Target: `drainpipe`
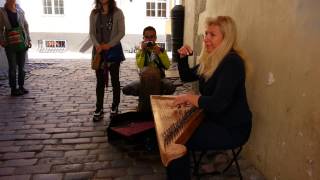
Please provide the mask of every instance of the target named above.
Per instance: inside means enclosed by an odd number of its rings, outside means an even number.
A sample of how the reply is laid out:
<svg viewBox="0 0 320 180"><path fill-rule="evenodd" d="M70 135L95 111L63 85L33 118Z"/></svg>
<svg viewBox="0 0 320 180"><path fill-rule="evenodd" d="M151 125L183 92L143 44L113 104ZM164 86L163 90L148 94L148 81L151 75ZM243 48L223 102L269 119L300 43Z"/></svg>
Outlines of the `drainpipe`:
<svg viewBox="0 0 320 180"><path fill-rule="evenodd" d="M179 55L177 51L183 44L184 26L184 6L183 6L178 3L182 2L177 0L177 1L174 2L179 4L180 5L175 5L171 11L171 26L172 38L171 36L172 42L172 60L176 62L178 61Z"/></svg>

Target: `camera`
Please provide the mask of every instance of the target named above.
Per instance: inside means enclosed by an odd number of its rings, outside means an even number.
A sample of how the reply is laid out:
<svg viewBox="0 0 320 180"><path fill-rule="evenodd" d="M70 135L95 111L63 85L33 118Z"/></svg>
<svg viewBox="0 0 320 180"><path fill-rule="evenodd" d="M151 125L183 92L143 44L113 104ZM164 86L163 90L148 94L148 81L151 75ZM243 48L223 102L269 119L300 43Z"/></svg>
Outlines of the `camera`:
<svg viewBox="0 0 320 180"><path fill-rule="evenodd" d="M147 47L151 47L155 46L155 43L152 41L145 41L147 42L143 42L145 43Z"/></svg>

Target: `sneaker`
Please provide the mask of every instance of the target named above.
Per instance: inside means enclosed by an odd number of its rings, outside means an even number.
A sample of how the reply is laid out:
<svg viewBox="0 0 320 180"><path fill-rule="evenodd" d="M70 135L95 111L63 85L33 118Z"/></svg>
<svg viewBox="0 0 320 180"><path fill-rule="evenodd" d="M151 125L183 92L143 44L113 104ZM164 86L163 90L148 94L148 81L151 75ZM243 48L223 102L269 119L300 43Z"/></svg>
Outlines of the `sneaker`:
<svg viewBox="0 0 320 180"><path fill-rule="evenodd" d="M18 96L23 95L21 91L17 89L11 89L11 96Z"/></svg>
<svg viewBox="0 0 320 180"><path fill-rule="evenodd" d="M104 115L103 109L99 110L97 109L94 113L93 117L93 121L99 121L103 119L103 115Z"/></svg>
<svg viewBox="0 0 320 180"><path fill-rule="evenodd" d="M111 116L114 115L118 114L118 106L112 106L110 113Z"/></svg>
<svg viewBox="0 0 320 180"><path fill-rule="evenodd" d="M28 94L30 92L28 90L23 87L22 87L20 89L19 87L19 91L22 93L20 94Z"/></svg>

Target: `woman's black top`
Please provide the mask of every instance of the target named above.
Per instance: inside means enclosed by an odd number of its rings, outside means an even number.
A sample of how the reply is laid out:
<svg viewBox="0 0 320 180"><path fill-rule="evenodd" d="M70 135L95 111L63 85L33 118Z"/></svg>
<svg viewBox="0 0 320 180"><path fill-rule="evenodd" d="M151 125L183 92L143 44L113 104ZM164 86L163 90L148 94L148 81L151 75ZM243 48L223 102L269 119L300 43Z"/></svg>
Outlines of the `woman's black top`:
<svg viewBox="0 0 320 180"><path fill-rule="evenodd" d="M19 27L18 19L17 14L16 12L13 12L8 9L6 9L6 10L8 17L10 23L13 29L14 28Z"/></svg>
<svg viewBox="0 0 320 180"><path fill-rule="evenodd" d="M204 112L207 120L226 128L233 137L241 136L245 138L244 136L248 137L251 129L251 121L252 115L247 102L245 83L245 69L243 61L239 55L232 51L233 52L228 53L218 66L214 73L207 81L202 77L197 74L198 65L193 68L189 68L187 57L183 58L178 61L178 66L181 80L189 82L197 80L199 81L199 90L201 95L198 102L199 106Z"/></svg>

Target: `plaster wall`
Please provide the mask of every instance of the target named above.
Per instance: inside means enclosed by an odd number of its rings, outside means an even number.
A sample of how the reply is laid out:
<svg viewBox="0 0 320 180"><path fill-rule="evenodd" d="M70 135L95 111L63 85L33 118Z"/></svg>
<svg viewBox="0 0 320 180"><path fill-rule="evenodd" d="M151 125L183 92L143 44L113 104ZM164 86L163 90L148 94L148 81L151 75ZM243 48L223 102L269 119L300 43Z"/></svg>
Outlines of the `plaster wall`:
<svg viewBox="0 0 320 180"><path fill-rule="evenodd" d="M219 0L198 1L190 0L185 0L186 13L185 28L185 42L189 42L195 49L202 45L198 37L204 31L203 23L206 16L227 15L233 17L238 25L239 41L240 46L246 52L247 56L252 62L254 69L253 77L248 81L247 91L249 101L253 114L253 130L249 141L245 149L244 157L248 159L265 175L266 179L279 180L313 180L320 179L320 89L319 77L320 71L320 62L317 57L320 57L319 45L320 39L320 10L320 0L270 0L266 1L246 0L235 0L231 1ZM202 3L205 7L204 11L197 9L195 3ZM199 25L194 28L195 21L199 17Z"/></svg>
<svg viewBox="0 0 320 180"><path fill-rule="evenodd" d="M1 72L7 69L7 62L5 53L3 48L1 46L0 49L0 74L1 76ZM0 0L0 7L4 7L3 6L5 2L5 0Z"/></svg>
<svg viewBox="0 0 320 180"><path fill-rule="evenodd" d="M20 0L20 5L25 12L25 15L29 25L30 32L35 32L39 33L43 32L60 33L58 32L69 33L87 33L89 29L89 17L91 10L93 7L93 0L77 0L79 1L71 0L64 0L64 15L57 15L53 14L49 15L44 14L43 9L43 2L38 0Z"/></svg>
<svg viewBox="0 0 320 180"><path fill-rule="evenodd" d="M0 47L0 77L3 73L1 72L6 72L8 68L8 65L6 55L4 49L5 48Z"/></svg>

